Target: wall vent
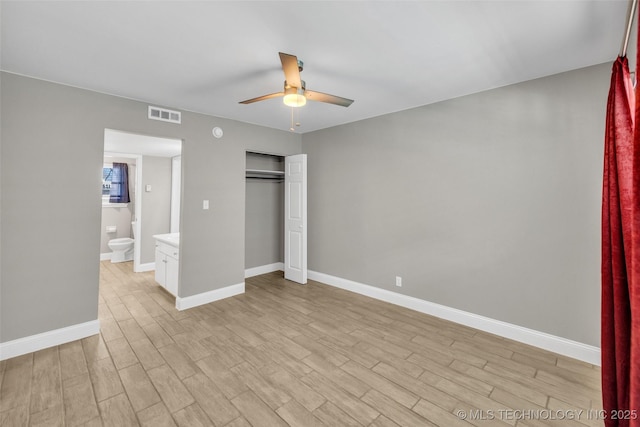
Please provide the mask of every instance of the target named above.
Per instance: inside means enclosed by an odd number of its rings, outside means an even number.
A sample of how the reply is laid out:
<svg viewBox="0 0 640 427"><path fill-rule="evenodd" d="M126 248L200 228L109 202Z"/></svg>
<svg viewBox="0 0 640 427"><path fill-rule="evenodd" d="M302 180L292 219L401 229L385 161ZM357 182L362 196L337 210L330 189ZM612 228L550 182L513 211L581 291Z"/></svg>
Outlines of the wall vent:
<svg viewBox="0 0 640 427"><path fill-rule="evenodd" d="M164 121L168 122L173 123L181 124L181 112L162 108L158 107L150 106L148 108L148 118L150 119Z"/></svg>

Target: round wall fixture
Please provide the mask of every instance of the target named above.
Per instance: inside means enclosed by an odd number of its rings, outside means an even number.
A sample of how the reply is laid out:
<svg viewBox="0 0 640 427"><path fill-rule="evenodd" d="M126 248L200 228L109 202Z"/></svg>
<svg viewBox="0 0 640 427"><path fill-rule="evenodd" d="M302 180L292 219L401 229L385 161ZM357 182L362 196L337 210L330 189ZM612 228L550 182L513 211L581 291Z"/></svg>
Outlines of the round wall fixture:
<svg viewBox="0 0 640 427"><path fill-rule="evenodd" d="M220 138L223 136L223 130L219 127L215 127L212 129L212 133L214 137L219 139Z"/></svg>

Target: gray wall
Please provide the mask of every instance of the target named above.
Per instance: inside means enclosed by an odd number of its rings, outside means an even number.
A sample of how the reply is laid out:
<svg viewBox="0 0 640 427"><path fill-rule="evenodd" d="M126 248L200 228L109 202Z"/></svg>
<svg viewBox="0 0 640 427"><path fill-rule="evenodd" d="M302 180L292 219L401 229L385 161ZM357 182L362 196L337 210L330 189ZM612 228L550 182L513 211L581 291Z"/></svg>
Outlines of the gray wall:
<svg viewBox="0 0 640 427"><path fill-rule="evenodd" d="M247 179L245 198L246 207L245 230L245 267L249 268L267 265L284 261L284 182L258 179ZM247 169L272 170L284 171L284 158L280 156L272 156L253 153L247 153L246 165Z"/></svg>
<svg viewBox="0 0 640 427"><path fill-rule="evenodd" d="M267 265L284 261L284 184L269 181L253 180L247 180L246 189L245 263L245 267L249 268Z"/></svg>
<svg viewBox="0 0 640 427"><path fill-rule="evenodd" d="M2 208L0 254L0 343L97 319L101 204L99 191L105 128L183 140L180 282L179 295L185 297L243 282L244 278L245 180L245 152L249 150L294 155L301 150L301 135L184 111L182 125L147 120L147 104L2 72L0 76L1 98L0 196ZM212 137L211 130L215 125L224 128L224 138L217 140ZM63 204L55 190L61 181L67 185ZM202 199L211 200L211 209L202 211ZM71 162L72 168L57 167ZM42 178L56 176L56 181Z"/></svg>
<svg viewBox="0 0 640 427"><path fill-rule="evenodd" d="M141 238L141 256L140 260L142 264L155 262L155 240L152 235L170 233L171 176L171 157L142 156L142 188L141 201L142 205ZM151 192L146 191L146 185L151 185Z"/></svg>
<svg viewBox="0 0 640 427"><path fill-rule="evenodd" d="M611 64L593 67L304 135L303 148L309 155L309 268L594 345L599 344L599 234L604 116ZM147 120L147 104L1 72L0 223L0 342L97 319L100 209L99 182L105 128L183 140L180 296L184 297L243 282L245 266L245 151L293 154L301 152L301 136L205 115L184 112L182 126ZM41 179L50 175L67 184L70 197L60 206L54 182ZM211 137L211 127L220 125L226 133L219 141ZM397 274L405 279L402 289L392 286ZM201 210L203 198L211 201L211 210ZM57 164L69 162L75 167L58 169Z"/></svg>
<svg viewBox="0 0 640 427"><path fill-rule="evenodd" d="M604 123L611 64L605 64L303 135L303 152L308 153L309 269L379 287L599 347L600 221ZM403 277L403 288L394 287L395 275Z"/></svg>

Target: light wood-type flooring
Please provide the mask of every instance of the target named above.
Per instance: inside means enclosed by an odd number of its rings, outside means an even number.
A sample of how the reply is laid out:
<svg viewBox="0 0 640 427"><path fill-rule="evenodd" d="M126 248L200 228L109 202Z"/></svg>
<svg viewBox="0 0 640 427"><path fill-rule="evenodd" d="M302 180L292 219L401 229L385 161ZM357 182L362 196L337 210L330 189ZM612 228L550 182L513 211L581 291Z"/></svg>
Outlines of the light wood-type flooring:
<svg viewBox="0 0 640 427"><path fill-rule="evenodd" d="M175 300L154 282L153 272L133 274L131 263L102 263L100 272L99 335L0 362L0 425L5 426L230 426L446 426L600 426L600 369L594 366L312 281L306 287L284 280L280 272L246 279L246 294L180 312L175 309Z"/></svg>

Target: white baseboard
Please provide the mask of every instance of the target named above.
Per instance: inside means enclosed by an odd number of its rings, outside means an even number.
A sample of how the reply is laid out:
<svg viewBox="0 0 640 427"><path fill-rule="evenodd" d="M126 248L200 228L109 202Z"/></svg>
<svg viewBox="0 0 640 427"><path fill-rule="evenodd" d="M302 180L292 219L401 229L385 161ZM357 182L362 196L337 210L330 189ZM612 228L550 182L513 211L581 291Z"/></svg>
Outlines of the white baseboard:
<svg viewBox="0 0 640 427"><path fill-rule="evenodd" d="M229 286L222 288L183 298L179 297L176 297L176 309L181 311L198 306L226 298L245 293L245 283L243 282L238 284Z"/></svg>
<svg viewBox="0 0 640 427"><path fill-rule="evenodd" d="M110 253L101 253L100 256L100 261L110 260L112 255L112 252L108 252Z"/></svg>
<svg viewBox="0 0 640 427"><path fill-rule="evenodd" d="M550 351L599 366L601 363L600 348L516 325L456 309L372 286L309 270L308 275L309 279L367 296L460 324Z"/></svg>
<svg viewBox="0 0 640 427"><path fill-rule="evenodd" d="M141 272L154 271L155 269L155 262L150 262L152 263L148 263L140 264L137 269L136 272Z"/></svg>
<svg viewBox="0 0 640 427"><path fill-rule="evenodd" d="M96 320L70 326L34 335L2 343L0 343L0 360L3 360L62 344L95 335L100 333L100 325L99 320Z"/></svg>
<svg viewBox="0 0 640 427"><path fill-rule="evenodd" d="M253 277L258 275L270 273L276 271L284 271L284 263L279 262L275 263L256 267L250 268L245 270L245 278Z"/></svg>

